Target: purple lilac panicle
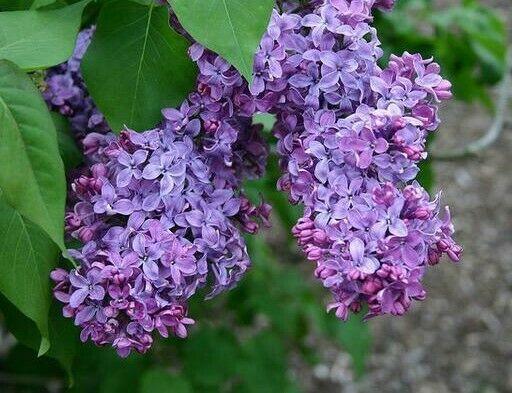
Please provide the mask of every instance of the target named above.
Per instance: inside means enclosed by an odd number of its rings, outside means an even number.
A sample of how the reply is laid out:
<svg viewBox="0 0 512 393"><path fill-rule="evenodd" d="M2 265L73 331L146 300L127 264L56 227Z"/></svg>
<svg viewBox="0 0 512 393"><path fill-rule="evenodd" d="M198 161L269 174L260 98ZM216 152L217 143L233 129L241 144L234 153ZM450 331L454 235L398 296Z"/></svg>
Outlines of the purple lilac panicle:
<svg viewBox="0 0 512 393"><path fill-rule="evenodd" d="M256 105L258 109L275 113L278 119L275 129L284 174L278 184L279 188L288 192L292 203L301 203L304 207L304 215L293 229L293 233L308 258L316 264L315 274L332 293L333 301L329 306L342 319L347 319L350 311L358 312L365 303L370 307L367 317L383 314L402 315L409 307L412 301L426 298L421 281L427 266L438 262L443 253L454 261L459 261L463 249L452 240L453 228L447 208L443 219L440 215L438 196L432 202L425 190L414 180L419 170L418 163L426 157L425 145L427 134L438 127L437 102L451 98L450 83L439 75L439 66L431 60L425 60L418 55L391 56L388 67L380 69L376 62L382 55L375 29L370 26L372 8L390 9L394 1L354 0L325 0L316 2L313 10L302 11L299 15L274 12L269 27L255 61L259 76L253 83L251 91L257 94ZM284 52L287 56L272 56Z"/></svg>
<svg viewBox="0 0 512 393"><path fill-rule="evenodd" d="M70 254L81 264L68 274L58 269L51 277L56 281L55 296L65 303L64 313L82 327L81 340L90 339L98 345L110 344L124 357L132 350L144 352L150 347L153 339L151 333L156 329L164 338L171 332L180 337L186 336L186 326L194 323L187 315L187 300L209 281L210 297L234 286L251 265L240 229L253 233L257 231L260 219L268 223L268 205L253 206L235 186L235 169L212 171L215 158L194 140L195 131L191 134L185 127L177 131L172 121L165 121L160 128L139 133L127 130L118 137L112 135L89 134L83 141L89 152L90 168L72 183L73 210L66 215L66 230L85 244L81 250L70 250Z"/></svg>
<svg viewBox="0 0 512 393"><path fill-rule="evenodd" d="M168 108L162 110L163 121L156 129L138 133L127 129L118 136L83 130L86 135L82 142L89 165L72 184L71 201L72 209L66 214L66 231L85 245L80 249L69 252L81 265L68 273L61 269L54 271L52 277L56 283L54 291L56 298L65 303L64 314L82 328L81 340L91 340L98 345L112 345L122 357L133 351L146 352L152 344L154 330L166 338L170 333L182 338L187 335L187 326L195 322L187 316L187 301L198 289L208 285L210 298L234 286L251 264L241 232L256 233L260 225L269 225L270 206L265 203L255 206L241 191L241 182L246 178L254 178L263 175L268 149L260 134L261 126L252 124L253 104L246 84L240 75L221 58L195 45L189 51L200 67L197 88L178 109Z"/></svg>

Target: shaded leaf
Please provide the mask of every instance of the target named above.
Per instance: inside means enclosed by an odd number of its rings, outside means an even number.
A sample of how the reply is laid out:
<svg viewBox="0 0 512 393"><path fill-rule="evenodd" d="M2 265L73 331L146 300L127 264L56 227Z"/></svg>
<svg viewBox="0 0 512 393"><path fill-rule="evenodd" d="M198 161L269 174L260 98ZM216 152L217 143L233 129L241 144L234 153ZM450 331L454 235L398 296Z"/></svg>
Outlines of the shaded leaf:
<svg viewBox="0 0 512 393"><path fill-rule="evenodd" d="M183 378L172 374L162 369L155 368L147 371L142 375L140 393L192 393L193 390L189 383Z"/></svg>
<svg viewBox="0 0 512 393"><path fill-rule="evenodd" d="M357 376L360 377L364 374L366 366L366 360L370 352L371 342L371 335L368 324L362 321L363 312L356 315L352 315L347 322L334 321L339 324L336 330L336 335L341 345L342 349L348 353L351 357L354 370ZM334 315L329 315L330 318L335 319Z"/></svg>
<svg viewBox="0 0 512 393"><path fill-rule="evenodd" d="M88 393L92 392L103 393L139 393L141 377L152 360L150 354L143 355L132 354L126 359L120 358L112 348L106 347L99 348L90 343L86 344L81 344L75 361L73 367L73 372L75 383L73 387L68 391L71 393Z"/></svg>
<svg viewBox="0 0 512 393"><path fill-rule="evenodd" d="M244 185L244 190L253 203L259 203L261 197L272 206L272 220L279 219L287 231L290 231L302 214L303 208L299 205L291 204L285 192L277 190L276 184L281 174L278 161L278 157L274 154L269 154L265 176L260 179L248 181ZM294 242L291 236L289 241Z"/></svg>
<svg viewBox="0 0 512 393"><path fill-rule="evenodd" d="M118 131L125 126L139 130L149 129L161 120L161 108L179 105L194 85L196 71L194 65L187 56L187 41L170 28L168 22L168 12L164 7L146 6L121 0L104 4L100 14L95 35L82 63L82 71L89 91L99 108L105 116L113 130Z"/></svg>
<svg viewBox="0 0 512 393"><path fill-rule="evenodd" d="M99 361L100 370L102 377L101 386L98 393L110 393L114 392L133 393L139 392L141 377L141 372L143 372L145 364L150 359L145 359L143 356L131 355L129 359L122 359L111 349L101 348L96 348L93 352L97 355L91 359L94 363ZM90 375L84 375L90 379ZM91 390L85 390L87 393Z"/></svg>
<svg viewBox="0 0 512 393"><path fill-rule="evenodd" d="M63 317L62 312L61 305L54 301L50 307L49 322L49 330L50 350L44 355L58 361L62 369L67 373L69 382L72 383L73 379L72 374L72 367L73 361L76 355L77 345L79 341L78 332L70 320ZM37 353L41 336L35 324L18 311L13 305L3 298L0 298L0 309L4 317L7 329L14 335L19 342L35 351L33 355L35 358Z"/></svg>
<svg viewBox="0 0 512 393"><path fill-rule="evenodd" d="M421 162L419 166L421 171L418 173L417 180L427 191L432 192L434 187L435 181L435 175L433 167L432 160L428 159Z"/></svg>
<svg viewBox="0 0 512 393"><path fill-rule="evenodd" d="M200 331L196 332L187 338L187 342L183 346L183 351L181 356L183 360L184 370L189 380L193 382L194 384L203 388L213 388L220 385L223 382L234 375L236 365L239 355L236 340L232 332L228 329L218 328L217 329L203 326Z"/></svg>
<svg viewBox="0 0 512 393"><path fill-rule="evenodd" d="M59 382L64 379L62 370L57 361L46 356L41 357L37 357L35 352L30 348L18 342L14 347L10 349L7 355L0 360L0 366L3 375L7 374L11 376L15 376L18 381L39 381L42 386L46 382L48 385L53 384L63 388L63 385ZM26 385L15 390L15 393L42 393L41 386L37 386L34 382L34 386L28 386ZM10 382L4 381L7 383L1 385L3 389L2 392L6 392L13 393L12 387L9 389Z"/></svg>
<svg viewBox="0 0 512 393"><path fill-rule="evenodd" d="M237 391L246 393L257 392L279 393L297 391L287 376L287 355L279 336L267 331L255 336L243 344L243 349L242 357L237 363L237 368L243 382Z"/></svg>
<svg viewBox="0 0 512 393"><path fill-rule="evenodd" d="M318 331L337 344L351 357L354 370L359 377L364 374L366 361L371 345L371 336L368 324L362 321L362 316L364 312L358 315L354 315L346 322L342 322L332 314L328 314L322 306L321 297L325 293L319 282L310 283L297 270L297 266L287 266L280 263L260 236L246 239L255 267L243 285L250 288L243 302L238 301L235 305L239 303L249 308L251 314L262 313L268 316L273 330L289 340L293 340L300 345L301 340L307 333L308 326L307 321L311 321Z"/></svg>

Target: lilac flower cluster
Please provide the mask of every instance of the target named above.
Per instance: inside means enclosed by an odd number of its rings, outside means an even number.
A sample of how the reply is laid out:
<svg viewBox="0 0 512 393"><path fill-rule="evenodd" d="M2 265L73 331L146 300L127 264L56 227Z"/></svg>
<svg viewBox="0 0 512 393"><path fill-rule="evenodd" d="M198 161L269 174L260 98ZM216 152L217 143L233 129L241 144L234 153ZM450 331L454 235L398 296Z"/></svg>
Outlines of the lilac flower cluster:
<svg viewBox="0 0 512 393"><path fill-rule="evenodd" d="M380 69L376 62L382 55L375 29L370 26L372 8L390 9L394 1L354 0L326 0L315 2L314 10L298 14L274 12L267 32L255 57L255 77L251 87L259 110L274 112L278 118L275 130L284 173L277 186L289 193L290 201L304 205L304 214L292 231L308 258L316 264L315 274L332 293L333 300L328 309L335 309L338 317L345 320L351 311L358 312L365 303L370 307L367 317L383 314L402 315L409 307L412 300L422 300L426 295L420 281L427 266L438 262L442 254L446 254L454 261L459 261L462 250L452 239L453 227L447 210L444 219L440 218L438 196L432 202L427 193L414 179L419 171L417 163L426 158L425 144L427 134L438 127L437 102L451 98L450 83L439 76L439 65L418 55L392 56L386 69Z"/></svg>
<svg viewBox="0 0 512 393"><path fill-rule="evenodd" d="M211 288L209 298L236 284L250 264L246 249L239 227L257 229L256 219L261 213L266 220L267 207L256 208L209 168L209 162L193 140L194 133L175 131L168 121L161 128L140 133L125 130L119 138L109 135L90 134L84 141L94 162L88 175L82 175L73 183L74 209L66 217L67 230L86 244L80 251L70 250L71 255L80 262L80 267L68 273L61 270L55 271L52 276L57 283L54 291L57 298L66 304L64 311L66 316L75 318L75 323L82 327L82 340L90 339L99 345L112 344L123 357L133 349L144 353L152 343L151 331L156 330L166 338L169 330L180 337L186 336L186 325L194 322L186 316L186 300L209 280Z"/></svg>
<svg viewBox="0 0 512 393"><path fill-rule="evenodd" d="M70 272L60 269L52 273L55 297L65 303L64 314L82 328L81 340L91 340L98 345L112 345L122 357L134 350L144 354L152 344L154 330L166 338L170 333L180 337L187 336L187 326L195 322L187 316L187 300L201 288L209 286L208 299L233 287L251 265L241 232L256 233L260 224L269 225L270 208L265 202L256 207L243 194L240 183L245 179L261 176L264 170L268 149L260 134L261 126L252 124L253 109L246 84L240 75L223 60L198 46L193 46L190 51L200 70L196 89L178 109L168 108L162 110L163 120L158 128L140 133L125 129L118 137L110 133L88 132L82 142L87 158L88 166L72 184L70 198L72 208L66 216L66 231L85 245L79 250L70 250L70 254L81 264Z"/></svg>
<svg viewBox="0 0 512 393"><path fill-rule="evenodd" d="M106 133L110 130L103 116L98 110L88 93L83 80L80 70L81 61L90 43L95 30L95 26L82 30L78 35L74 52L68 61L55 67L50 68L45 77L46 87L42 95L51 110L58 112L69 119L71 127L77 139L81 140L89 133L93 132L100 133Z"/></svg>
<svg viewBox="0 0 512 393"><path fill-rule="evenodd" d="M268 220L269 209L267 205L253 206L231 182L235 176L225 167L217 172L212 169L216 158L211 149L205 154L207 147L195 142L199 129L187 126L177 127L174 120L166 120L159 129L143 132L123 131L119 138L112 135L90 134L84 139L91 165L87 173L82 174L72 185L74 205L66 217L66 230L86 245L80 250L70 250L71 255L80 262L80 267L69 272L58 270L51 275L56 282L55 296L66 305L63 312L82 328L81 340L90 339L98 345L112 344L121 356L127 356L133 349L143 353L152 345L151 331L156 330L166 338L169 331L180 337L186 336L186 326L194 322L187 315L186 300L208 283L211 297L234 286L249 267L250 262L240 229L253 233L257 231L259 222ZM175 112L163 110L169 118ZM252 132L250 127L243 132Z"/></svg>

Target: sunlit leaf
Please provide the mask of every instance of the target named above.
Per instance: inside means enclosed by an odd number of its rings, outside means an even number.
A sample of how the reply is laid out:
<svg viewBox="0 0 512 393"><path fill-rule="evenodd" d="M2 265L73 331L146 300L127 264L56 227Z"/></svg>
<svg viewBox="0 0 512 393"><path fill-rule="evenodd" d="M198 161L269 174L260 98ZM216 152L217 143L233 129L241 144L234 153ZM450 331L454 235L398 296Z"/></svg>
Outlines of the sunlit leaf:
<svg viewBox="0 0 512 393"><path fill-rule="evenodd" d="M6 12L0 12L0 59L7 59L15 63L23 69L28 70L46 68L63 62L69 58L73 51L76 37L80 25L82 13L85 7L92 0L84 0L78 3L65 7L53 10L43 11L33 10Z"/></svg>
<svg viewBox="0 0 512 393"><path fill-rule="evenodd" d="M72 134L68 120L58 113L53 112L51 114L57 133L57 137L60 154L66 169L68 171L76 167L83 162L83 155L78 147L76 142Z"/></svg>
<svg viewBox="0 0 512 393"><path fill-rule="evenodd" d="M248 81L252 81L253 59L264 32L266 31L274 4L274 0L172 0L168 0L185 29L201 44L219 54L239 70Z"/></svg>
<svg viewBox="0 0 512 393"><path fill-rule="evenodd" d="M47 352L50 346L50 339L48 325L48 317L51 299L49 276L50 272L57 262L59 255L59 249L37 226L26 220L15 210L8 205L4 200L0 199L0 246L0 292L22 313L33 321L41 334L30 337L38 342L37 348L41 354Z"/></svg>
<svg viewBox="0 0 512 393"><path fill-rule="evenodd" d="M26 74L9 61L0 60L0 158L0 188L3 200L15 209L16 213L40 226L54 242L64 249L63 236L64 208L66 193L66 187L63 164L59 152L55 127L43 99Z"/></svg>

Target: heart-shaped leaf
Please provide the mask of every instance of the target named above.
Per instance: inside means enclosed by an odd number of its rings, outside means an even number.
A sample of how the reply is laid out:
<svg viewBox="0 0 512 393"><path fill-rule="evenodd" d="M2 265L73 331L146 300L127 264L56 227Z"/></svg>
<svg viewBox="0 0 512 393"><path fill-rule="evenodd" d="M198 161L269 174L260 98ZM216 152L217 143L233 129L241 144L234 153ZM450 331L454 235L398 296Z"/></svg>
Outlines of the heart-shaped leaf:
<svg viewBox="0 0 512 393"><path fill-rule="evenodd" d="M196 71L194 65L187 55L187 42L170 28L168 22L168 11L163 7L155 7L153 3L147 6L121 0L106 3L101 10L95 35L82 63L82 70L85 81L91 95L113 130L118 131L125 126L139 130L151 128L161 120L161 108L178 106L194 86Z"/></svg>
<svg viewBox="0 0 512 393"><path fill-rule="evenodd" d="M50 272L57 262L59 255L59 249L45 234L40 228L24 218L4 201L0 199L0 257L0 292L20 311L35 323L41 335L39 350L40 355L47 352L50 346L48 323L48 317L51 299L49 276Z"/></svg>
<svg viewBox="0 0 512 393"><path fill-rule="evenodd" d="M240 71L248 81L252 81L253 63L253 58L263 35L267 28L274 4L274 0L168 0L184 28L201 44L219 54Z"/></svg>

